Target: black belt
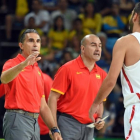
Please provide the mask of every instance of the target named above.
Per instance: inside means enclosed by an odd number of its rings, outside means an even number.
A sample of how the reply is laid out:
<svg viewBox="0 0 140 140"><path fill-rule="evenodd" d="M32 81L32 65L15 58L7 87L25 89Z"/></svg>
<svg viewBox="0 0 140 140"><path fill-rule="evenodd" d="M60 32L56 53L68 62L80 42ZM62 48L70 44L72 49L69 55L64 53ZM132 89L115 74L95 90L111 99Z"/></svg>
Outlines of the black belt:
<svg viewBox="0 0 140 140"><path fill-rule="evenodd" d="M14 109L16 110L12 109L8 109L5 111L10 112L14 112L26 115L34 118L37 119L39 115L39 113L33 113L22 110L18 110Z"/></svg>
<svg viewBox="0 0 140 140"><path fill-rule="evenodd" d="M66 117L71 118L75 120L76 120L74 117L68 114L57 111L57 115L65 116Z"/></svg>

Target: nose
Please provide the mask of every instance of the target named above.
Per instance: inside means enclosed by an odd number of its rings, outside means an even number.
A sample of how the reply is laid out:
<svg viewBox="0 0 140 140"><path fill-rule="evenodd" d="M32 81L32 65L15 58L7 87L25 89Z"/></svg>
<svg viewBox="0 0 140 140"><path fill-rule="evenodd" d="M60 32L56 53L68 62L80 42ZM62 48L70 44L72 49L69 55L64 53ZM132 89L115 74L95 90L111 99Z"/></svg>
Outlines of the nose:
<svg viewBox="0 0 140 140"><path fill-rule="evenodd" d="M37 42L34 42L33 46L36 47L37 47Z"/></svg>
<svg viewBox="0 0 140 140"><path fill-rule="evenodd" d="M96 51L97 49L99 51L101 47L97 45L96 47Z"/></svg>

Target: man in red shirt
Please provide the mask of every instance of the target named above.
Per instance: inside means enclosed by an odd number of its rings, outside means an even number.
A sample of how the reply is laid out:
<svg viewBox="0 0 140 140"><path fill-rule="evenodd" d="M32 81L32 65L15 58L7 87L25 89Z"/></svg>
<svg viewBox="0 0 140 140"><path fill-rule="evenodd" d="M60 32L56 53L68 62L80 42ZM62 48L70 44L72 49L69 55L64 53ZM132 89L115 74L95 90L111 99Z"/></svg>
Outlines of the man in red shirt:
<svg viewBox="0 0 140 140"><path fill-rule="evenodd" d="M61 132L63 139L64 140L72 139L73 140L89 140L93 139L93 129L87 127L87 124L92 123L92 121L89 117L88 115L88 111L97 94L98 91L103 81L106 76L106 72L96 65L96 61L100 60L101 55L102 45L100 39L96 36L92 34L91 34L84 37L81 42L81 55L75 59L63 65L56 73L49 98L49 106L52 112L54 118ZM102 117L103 111L103 102L99 107L96 113L97 115L96 122L100 121ZM102 128L104 125L104 121L101 121L101 123L95 125L95 126L98 130ZM57 113L57 118L56 115L56 111Z"/></svg>
<svg viewBox="0 0 140 140"><path fill-rule="evenodd" d="M41 41L40 37L35 29L27 29L21 36L19 44L19 46L21 50L21 54L19 54L14 58L9 60L4 64L1 76L1 82L4 84L5 88L5 104L6 112L4 116L3 127L3 134L5 139L8 140L40 140L40 131L38 125L38 120L37 122L39 112L44 121L51 131L55 140L62 140L53 118L50 110L46 103L45 99L44 90L44 82L43 78L42 73L38 66L37 61L41 59L42 58L38 57L40 51Z"/></svg>
<svg viewBox="0 0 140 140"><path fill-rule="evenodd" d="M40 139L43 140L51 140L50 136L49 135L49 129L45 124L40 115L39 114L38 121L40 128ZM52 84L53 81L51 77L44 73L43 72L44 84L44 89L45 99L47 103L48 101L48 99L50 92Z"/></svg>

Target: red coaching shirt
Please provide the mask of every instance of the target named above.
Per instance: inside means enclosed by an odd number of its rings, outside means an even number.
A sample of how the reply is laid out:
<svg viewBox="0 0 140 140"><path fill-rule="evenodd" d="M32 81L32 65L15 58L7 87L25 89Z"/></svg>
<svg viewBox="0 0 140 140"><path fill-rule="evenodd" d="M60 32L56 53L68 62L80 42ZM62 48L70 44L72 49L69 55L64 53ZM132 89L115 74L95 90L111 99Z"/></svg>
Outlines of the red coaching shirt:
<svg viewBox="0 0 140 140"><path fill-rule="evenodd" d="M38 113L39 113L41 101L41 97L44 96L44 82L43 78L42 73L36 62L33 66L31 65L24 68L19 74L16 78L7 84L4 84L5 88L5 108L8 109L20 109L31 112ZM8 60L4 65L3 68L3 72L17 65L26 59L20 54L18 54L16 58Z"/></svg>
<svg viewBox="0 0 140 140"><path fill-rule="evenodd" d="M4 85L5 84L0 84L0 97L1 97L5 94Z"/></svg>
<svg viewBox="0 0 140 140"><path fill-rule="evenodd" d="M92 122L89 117L89 110L94 100L103 81L107 74L106 73L106 72L99 67L95 64L95 65L94 69L90 72L84 64L80 55L79 57L67 63L60 68L56 74L54 80L51 90L60 93L61 95L59 99L57 104L58 108L58 111L72 115L72 116L80 122L84 124L90 123Z"/></svg>
<svg viewBox="0 0 140 140"><path fill-rule="evenodd" d="M50 92L53 80L50 78L52 77L50 77L46 74L43 73L44 83L44 90L46 102L48 101L48 99ZM38 121L40 128L40 134L43 135L48 134L49 133L49 129L46 125L42 119L40 115L39 116Z"/></svg>

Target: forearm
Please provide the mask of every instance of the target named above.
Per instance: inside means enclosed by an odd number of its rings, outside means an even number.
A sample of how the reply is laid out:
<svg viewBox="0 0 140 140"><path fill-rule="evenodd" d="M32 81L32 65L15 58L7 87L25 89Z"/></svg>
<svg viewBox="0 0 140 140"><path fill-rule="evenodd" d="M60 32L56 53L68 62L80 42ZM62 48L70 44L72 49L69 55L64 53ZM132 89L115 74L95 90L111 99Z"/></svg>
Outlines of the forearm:
<svg viewBox="0 0 140 140"><path fill-rule="evenodd" d="M10 82L17 77L17 76L26 66L27 65L23 62L21 62L21 63L3 72L1 76L1 82L5 84Z"/></svg>
<svg viewBox="0 0 140 140"><path fill-rule="evenodd" d="M52 128L57 126L54 121L52 114L48 106L47 107L47 103L46 106L42 109L40 110L40 114L45 123L48 127L51 131L51 127Z"/></svg>
<svg viewBox="0 0 140 140"><path fill-rule="evenodd" d="M101 87L94 101L95 104L99 104L103 102L103 100L107 97L114 87L116 82L116 80L108 76L107 76L103 82Z"/></svg>
<svg viewBox="0 0 140 140"><path fill-rule="evenodd" d="M101 117L102 119L103 112L104 106L103 108L103 104L102 102L99 106L98 110L97 111L98 117Z"/></svg>
<svg viewBox="0 0 140 140"><path fill-rule="evenodd" d="M57 111L57 99L55 98L49 98L48 104L50 109L52 113L52 115L57 126L57 115L56 117Z"/></svg>

